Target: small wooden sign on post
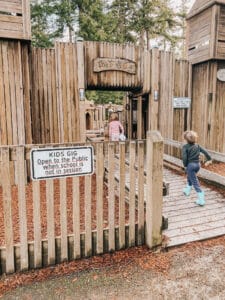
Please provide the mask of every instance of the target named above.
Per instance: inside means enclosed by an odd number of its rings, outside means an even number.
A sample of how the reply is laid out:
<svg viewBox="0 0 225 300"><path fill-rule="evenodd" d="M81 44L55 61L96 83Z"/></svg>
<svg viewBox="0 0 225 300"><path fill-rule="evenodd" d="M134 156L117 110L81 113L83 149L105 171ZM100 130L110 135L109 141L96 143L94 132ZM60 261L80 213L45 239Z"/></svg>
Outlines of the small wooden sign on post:
<svg viewBox="0 0 225 300"><path fill-rule="evenodd" d="M57 178L65 177L78 176L91 175L93 172L93 146L83 146L70 148L68 147L63 148L39 149L31 149L31 175L33 180L37 180Z"/></svg>

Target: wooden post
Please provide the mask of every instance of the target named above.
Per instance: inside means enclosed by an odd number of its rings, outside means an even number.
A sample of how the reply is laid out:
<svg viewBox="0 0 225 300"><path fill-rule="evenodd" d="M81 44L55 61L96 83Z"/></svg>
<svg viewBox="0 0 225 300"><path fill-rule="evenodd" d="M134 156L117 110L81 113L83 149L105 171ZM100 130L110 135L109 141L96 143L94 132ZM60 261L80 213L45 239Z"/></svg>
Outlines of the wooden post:
<svg viewBox="0 0 225 300"><path fill-rule="evenodd" d="M152 50L152 59L151 78L151 90L150 99L149 104L150 102L149 111L149 116L148 121L149 119L149 124L148 128L152 130L158 130L158 123L159 103L159 96L160 98L159 91L159 49L155 48L153 49Z"/></svg>
<svg viewBox="0 0 225 300"><path fill-rule="evenodd" d="M163 197L162 193L163 185L163 140L161 134L157 131L149 131L147 134L147 155L146 159L147 165L147 176L146 180L147 186L146 209L146 243L149 248L151 248L161 244L162 240L161 230L162 220L162 205Z"/></svg>
<svg viewBox="0 0 225 300"><path fill-rule="evenodd" d="M80 97L80 90L85 90L85 86L84 65L84 43L79 41L78 43L77 41L77 64L78 72L77 77L78 81L78 85L79 99ZM85 142L86 138L86 133L85 114L85 101L81 101L79 102L80 114L80 140L83 142Z"/></svg>
<svg viewBox="0 0 225 300"><path fill-rule="evenodd" d="M138 108L137 115L138 113L137 118L137 139L142 139L142 123L143 119L142 112L142 96L138 96Z"/></svg>

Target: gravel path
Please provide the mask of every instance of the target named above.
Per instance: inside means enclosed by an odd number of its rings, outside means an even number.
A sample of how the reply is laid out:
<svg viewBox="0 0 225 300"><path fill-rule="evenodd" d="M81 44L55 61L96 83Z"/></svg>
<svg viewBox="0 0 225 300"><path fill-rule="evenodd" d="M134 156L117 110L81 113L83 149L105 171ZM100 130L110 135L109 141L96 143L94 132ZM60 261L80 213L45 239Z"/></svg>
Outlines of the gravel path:
<svg viewBox="0 0 225 300"><path fill-rule="evenodd" d="M218 239L190 244L177 248L172 249L168 252L151 253L148 249L142 247L130 249L114 254L104 256L101 265L94 265L90 262L89 268L85 271L73 272L40 282L33 283L25 286L22 286L3 295L1 299L10 300L29 300L64 299L68 300L73 299L105 299L109 300L136 299L151 299L155 300L168 299L174 300L175 299L212 299L219 300L225 299L225 236ZM65 264L63 269L67 270ZM110 265L108 259L112 261Z"/></svg>

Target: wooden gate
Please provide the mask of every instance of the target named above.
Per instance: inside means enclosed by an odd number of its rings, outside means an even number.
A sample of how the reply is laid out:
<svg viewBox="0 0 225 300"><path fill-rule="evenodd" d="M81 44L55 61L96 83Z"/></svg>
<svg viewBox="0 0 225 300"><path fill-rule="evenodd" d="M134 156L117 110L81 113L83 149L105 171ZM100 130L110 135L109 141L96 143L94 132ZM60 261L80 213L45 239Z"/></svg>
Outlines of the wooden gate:
<svg viewBox="0 0 225 300"><path fill-rule="evenodd" d="M0 168L1 172L0 181L0 261L1 273L8 273L51 265L61 262L117 250L136 245L146 244L151 247L161 244L162 204L162 185L163 143L159 132L150 132L147 140L138 141L99 143L93 144L95 165L93 175L36 181L32 181L30 177L30 147L26 146L0 147ZM61 144L60 147L75 147L79 144ZM46 146L35 145L35 148L45 148ZM56 150L60 145L51 145Z"/></svg>

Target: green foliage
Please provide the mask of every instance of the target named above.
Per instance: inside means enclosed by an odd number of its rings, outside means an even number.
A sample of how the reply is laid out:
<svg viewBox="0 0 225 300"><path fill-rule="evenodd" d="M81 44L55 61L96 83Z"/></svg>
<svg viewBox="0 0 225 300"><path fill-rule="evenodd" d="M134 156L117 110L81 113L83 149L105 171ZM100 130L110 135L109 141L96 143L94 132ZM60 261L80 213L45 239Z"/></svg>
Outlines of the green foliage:
<svg viewBox="0 0 225 300"><path fill-rule="evenodd" d="M68 28L69 32L73 32L75 24L77 23L77 6L75 1L71 0L47 0L36 3L36 1L31 2L31 10L32 32L32 45L39 47L52 47L56 38L62 38L66 28Z"/></svg>
<svg viewBox="0 0 225 300"><path fill-rule="evenodd" d="M106 104L111 102L114 104L121 104L123 103L123 99L125 95L125 92L121 92L103 91L86 91L86 97L88 100L92 100L97 104Z"/></svg>
<svg viewBox="0 0 225 300"><path fill-rule="evenodd" d="M84 1L78 0L77 3L79 14L79 28L78 35L82 37L84 40L99 41L107 41L108 37L105 29L106 17L105 13L104 12L104 8L103 1L99 0L86 0Z"/></svg>

